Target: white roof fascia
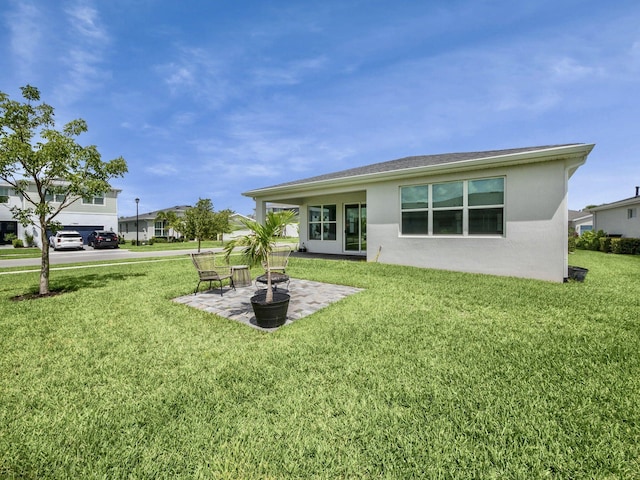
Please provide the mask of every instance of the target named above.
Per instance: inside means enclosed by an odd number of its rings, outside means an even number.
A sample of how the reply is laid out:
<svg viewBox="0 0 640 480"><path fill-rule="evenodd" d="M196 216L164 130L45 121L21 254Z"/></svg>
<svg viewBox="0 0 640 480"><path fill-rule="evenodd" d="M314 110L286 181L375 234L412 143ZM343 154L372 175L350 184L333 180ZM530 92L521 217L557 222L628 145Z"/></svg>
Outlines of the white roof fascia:
<svg viewBox="0 0 640 480"><path fill-rule="evenodd" d="M601 205L589 208L587 211L594 212L622 207L634 205L640 205L640 196L634 197L627 199L615 202Z"/></svg>

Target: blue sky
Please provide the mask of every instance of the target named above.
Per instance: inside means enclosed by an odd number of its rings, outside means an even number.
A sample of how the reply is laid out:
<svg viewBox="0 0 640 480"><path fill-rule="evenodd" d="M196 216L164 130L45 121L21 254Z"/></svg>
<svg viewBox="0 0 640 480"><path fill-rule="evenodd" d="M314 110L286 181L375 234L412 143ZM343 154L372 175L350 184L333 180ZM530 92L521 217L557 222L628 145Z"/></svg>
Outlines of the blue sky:
<svg viewBox="0 0 640 480"><path fill-rule="evenodd" d="M254 204L240 192L343 169L407 156L569 143L596 143L594 151L570 181L569 203L572 210L631 197L640 183L640 133L640 1L543 0L519 2L509 0L373 1L357 0L290 1L157 0L0 0L0 90L17 99L20 85L30 84L40 88L43 100L55 107L58 126L74 118L84 118L90 127L80 143L97 145L105 160L122 156L128 161L129 173L112 184L120 190L119 215L135 215L135 198L140 197L140 213L210 198L216 210L230 208L242 214L252 214Z"/></svg>

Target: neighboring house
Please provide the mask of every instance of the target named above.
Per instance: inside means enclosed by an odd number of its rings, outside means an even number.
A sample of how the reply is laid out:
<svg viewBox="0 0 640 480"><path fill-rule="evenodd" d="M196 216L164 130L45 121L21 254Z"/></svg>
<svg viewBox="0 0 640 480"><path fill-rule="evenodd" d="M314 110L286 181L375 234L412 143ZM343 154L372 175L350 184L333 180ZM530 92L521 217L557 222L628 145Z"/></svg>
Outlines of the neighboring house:
<svg viewBox="0 0 640 480"><path fill-rule="evenodd" d="M582 235L585 231L589 231L593 229L593 215L588 211L580 210L582 211L570 210L568 211L569 218L569 228L573 228L577 235Z"/></svg>
<svg viewBox="0 0 640 480"><path fill-rule="evenodd" d="M117 231L117 197L121 190L113 189L105 194L89 198L80 198L66 208L54 219L62 224L63 229L76 230L82 235L85 242L87 237L91 231L96 229ZM18 238L25 239L25 233L33 236L37 246L42 247L39 229L33 226L24 227L12 217L11 207L16 206L26 208L30 205L8 185L0 184L0 245L9 243L6 238L7 234L15 234ZM27 191L36 193L34 183ZM58 200L51 195L50 201L55 204Z"/></svg>
<svg viewBox="0 0 640 480"><path fill-rule="evenodd" d="M366 255L368 260L421 267L531 278L561 282L567 277L568 252L567 237L568 213L568 179L585 161L594 144L571 144L491 151L417 156L379 163L249 191L242 194L256 199L256 220L263 221L269 202L298 205L300 209L300 240L310 252L337 254L345 253Z"/></svg>
<svg viewBox="0 0 640 480"><path fill-rule="evenodd" d="M119 226L119 233L127 241L138 240L141 242L145 242L149 240L153 237L161 237L180 236L183 232L177 232L167 227L166 222L162 221L156 221L156 218L160 212L167 212L171 211L175 212L177 216L184 216L187 209L192 207L188 205L181 205L145 213L140 213L136 216L122 217L118 220Z"/></svg>
<svg viewBox="0 0 640 480"><path fill-rule="evenodd" d="M243 221L254 220L247 216L237 213L232 213L229 218L229 224L232 231L223 235L224 240L228 240L240 237L247 235L252 232L244 226Z"/></svg>
<svg viewBox="0 0 640 480"><path fill-rule="evenodd" d="M638 215L640 212L640 187L635 186L635 196L622 200L589 208L593 215L593 226L594 230L601 230L612 236L618 236L634 238L640 238L640 219Z"/></svg>
<svg viewBox="0 0 640 480"><path fill-rule="evenodd" d="M295 205L274 203L271 203L266 206L266 212L272 212L293 211L299 218L299 207ZM287 225L282 233L284 237L294 238L299 237L299 223Z"/></svg>

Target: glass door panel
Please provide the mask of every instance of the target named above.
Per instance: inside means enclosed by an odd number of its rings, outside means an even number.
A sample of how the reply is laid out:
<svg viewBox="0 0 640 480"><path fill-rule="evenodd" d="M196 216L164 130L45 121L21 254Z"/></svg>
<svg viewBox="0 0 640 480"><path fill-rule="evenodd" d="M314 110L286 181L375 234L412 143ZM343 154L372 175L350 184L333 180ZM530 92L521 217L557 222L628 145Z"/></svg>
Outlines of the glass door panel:
<svg viewBox="0 0 640 480"><path fill-rule="evenodd" d="M366 205L362 204L350 204L345 206L345 214L344 218L345 224L345 243L344 247L345 251L356 252L366 251Z"/></svg>

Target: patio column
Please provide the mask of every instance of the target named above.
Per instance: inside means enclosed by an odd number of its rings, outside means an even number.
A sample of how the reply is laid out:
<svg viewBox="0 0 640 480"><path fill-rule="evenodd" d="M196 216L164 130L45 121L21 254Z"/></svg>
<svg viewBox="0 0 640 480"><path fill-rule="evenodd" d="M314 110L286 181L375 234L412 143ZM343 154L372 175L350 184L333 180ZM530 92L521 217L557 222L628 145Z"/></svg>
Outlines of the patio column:
<svg viewBox="0 0 640 480"><path fill-rule="evenodd" d="M266 201L262 200L255 199L256 203L255 216L256 214L256 221L260 224L264 224L265 219L266 215Z"/></svg>

